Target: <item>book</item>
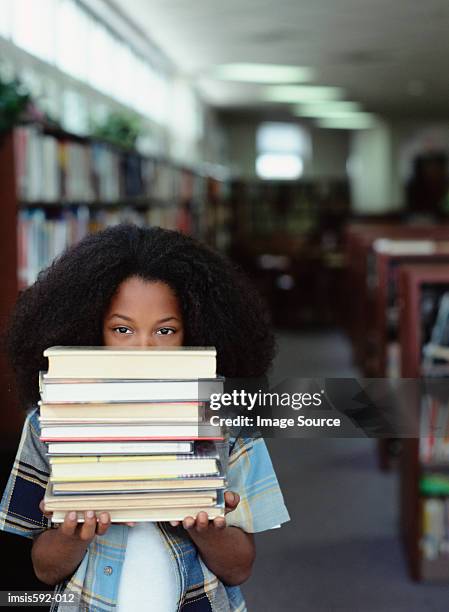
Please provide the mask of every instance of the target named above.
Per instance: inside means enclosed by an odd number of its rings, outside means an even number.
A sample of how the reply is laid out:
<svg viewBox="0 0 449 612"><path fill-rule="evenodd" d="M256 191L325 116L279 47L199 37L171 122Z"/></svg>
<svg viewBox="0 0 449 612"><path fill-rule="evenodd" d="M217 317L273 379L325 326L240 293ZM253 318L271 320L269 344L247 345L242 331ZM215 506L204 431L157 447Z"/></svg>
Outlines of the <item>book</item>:
<svg viewBox="0 0 449 612"><path fill-rule="evenodd" d="M219 468L217 457L197 457L190 455L174 455L172 456L104 456L90 457L86 456L70 457L50 457L51 475L51 482L61 481L104 480L114 479L125 480L134 480L154 478L158 478L215 475L219 474Z"/></svg>
<svg viewBox="0 0 449 612"><path fill-rule="evenodd" d="M195 490L211 490L223 489L225 486L225 480L224 476L215 476L211 477L170 478L149 480L123 481L118 480L110 481L93 481L53 482L53 495L68 495L110 493L125 495L140 492L174 491Z"/></svg>
<svg viewBox="0 0 449 612"><path fill-rule="evenodd" d="M97 424L81 425L73 424L65 426L55 425L42 427L40 439L45 442L89 441L100 441L165 440L221 440L223 437L220 427L200 424L156 424L143 424L135 425L127 423L118 425L107 425Z"/></svg>
<svg viewBox="0 0 449 612"><path fill-rule="evenodd" d="M447 402L439 399L428 394L424 394L421 401L420 412L419 458L422 463L426 465L444 465L449 463L449 406Z"/></svg>
<svg viewBox="0 0 449 612"><path fill-rule="evenodd" d="M449 361L449 346L445 346L433 344L429 344L424 348L426 357L437 359L440 359L445 361Z"/></svg>
<svg viewBox="0 0 449 612"><path fill-rule="evenodd" d="M195 516L202 511L207 511L210 520L211 519L225 515L224 506L215 506L205 509L201 505L197 506L176 508L136 508L114 509L109 511L111 522L160 522L177 520L181 521L188 516ZM64 522L66 511L55 511L52 516L52 523L60 523ZM77 512L77 522L84 522L84 514L81 512ZM96 512L97 518L101 512Z"/></svg>
<svg viewBox="0 0 449 612"><path fill-rule="evenodd" d="M441 543L444 539L445 533L445 513L447 509L443 500L430 498L423 501L422 510L422 536L420 546L424 558L430 560L436 560L439 556Z"/></svg>
<svg viewBox="0 0 449 612"><path fill-rule="evenodd" d="M119 349L114 347L69 347L55 346L44 351L44 356L48 358L48 378L62 378L115 379L119 378L136 379L184 379L213 378L216 374L216 350L212 347L179 347L175 348L167 347L124 347Z"/></svg>
<svg viewBox="0 0 449 612"><path fill-rule="evenodd" d="M208 402L212 393L221 393L223 388L223 378L216 378L196 380L163 380L157 379L151 380L110 379L112 380L60 379L49 378L41 372L39 380L41 396L41 400L45 403L82 402L119 402L146 401L150 398L154 401L163 401L178 402L187 401Z"/></svg>
<svg viewBox="0 0 449 612"><path fill-rule="evenodd" d="M69 510L84 511L89 510L106 511L114 509L133 508L144 508L187 507L196 505L200 505L206 508L214 506L217 501L217 491L211 491L207 492L201 491L171 492L171 493L164 492L131 494L125 496L115 495L78 495L67 498L53 495L51 491L47 491L44 498L45 510L51 512L60 510L71 511Z"/></svg>
<svg viewBox="0 0 449 612"><path fill-rule="evenodd" d="M443 496L449 496L449 475L443 474L433 473L435 474L426 474L422 476L419 482L419 487L420 493L424 496L432 497Z"/></svg>
<svg viewBox="0 0 449 612"><path fill-rule="evenodd" d="M182 453L184 454L193 453L193 441L168 441L164 442L156 441L128 442L117 441L115 442L90 442L53 442L48 444L48 456L59 456L82 455L86 456L99 455L142 455L150 454L154 455Z"/></svg>
<svg viewBox="0 0 449 612"><path fill-rule="evenodd" d="M111 512L113 521L142 521L175 520L204 510L217 516L224 512L223 492L227 459L222 453L222 447L213 441L225 440L220 427L208 425L206 415L211 394L222 392L224 379L215 375L216 353L214 348L186 347L179 349L117 349L113 347L52 347L43 353L49 360L49 372L40 372L39 382L41 394L40 415L41 440L48 443L50 471L49 487L45 497L47 509L53 512L56 523L69 510L78 511L80 521L86 509ZM170 444L185 443L187 453L170 452ZM145 446L145 442L166 444L165 450Z"/></svg>
<svg viewBox="0 0 449 612"><path fill-rule="evenodd" d="M390 255L396 255L400 256L405 255L429 255L435 253L437 246L436 242L433 240L419 239L395 239L379 238L374 241L373 246L374 250L379 253L387 253Z"/></svg>
<svg viewBox="0 0 449 612"><path fill-rule="evenodd" d="M67 422L93 422L97 421L108 422L121 422L128 420L147 422L157 420L165 422L170 421L197 422L204 411L206 404L198 402L145 402L123 403L118 402L112 403L79 403L49 404L38 402L40 406L40 423L61 421Z"/></svg>

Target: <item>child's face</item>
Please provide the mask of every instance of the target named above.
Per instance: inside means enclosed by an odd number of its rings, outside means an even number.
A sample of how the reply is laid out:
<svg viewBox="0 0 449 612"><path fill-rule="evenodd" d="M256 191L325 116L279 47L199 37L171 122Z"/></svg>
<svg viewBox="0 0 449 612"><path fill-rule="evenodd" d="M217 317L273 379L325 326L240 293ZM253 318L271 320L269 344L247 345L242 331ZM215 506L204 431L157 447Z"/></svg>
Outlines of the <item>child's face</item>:
<svg viewBox="0 0 449 612"><path fill-rule="evenodd" d="M137 347L158 346L182 346L184 334L181 310L177 299L171 288L163 282L149 282L137 277L130 277L121 284L111 302L103 322L103 341L105 346L133 346Z"/></svg>

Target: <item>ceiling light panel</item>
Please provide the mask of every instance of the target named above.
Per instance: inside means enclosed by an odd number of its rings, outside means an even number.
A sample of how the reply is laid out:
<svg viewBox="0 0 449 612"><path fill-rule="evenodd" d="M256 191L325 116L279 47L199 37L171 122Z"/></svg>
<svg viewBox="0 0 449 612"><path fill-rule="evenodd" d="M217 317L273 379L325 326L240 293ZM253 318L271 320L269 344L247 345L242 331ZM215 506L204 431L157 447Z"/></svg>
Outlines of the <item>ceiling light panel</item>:
<svg viewBox="0 0 449 612"><path fill-rule="evenodd" d="M302 104L297 106L293 112L296 116L311 117L322 117L333 116L333 114L338 113L358 112L362 110L359 104L355 102L343 101L330 101L326 102L322 102Z"/></svg>
<svg viewBox="0 0 449 612"><path fill-rule="evenodd" d="M269 64L234 63L217 66L211 70L211 77L223 80L266 84L285 83L301 83L313 80L314 76L314 72L312 68L306 67Z"/></svg>
<svg viewBox="0 0 449 612"><path fill-rule="evenodd" d="M298 85L293 85L275 86L267 88L263 94L265 100L273 102L295 103L306 102L318 102L343 99L344 94L344 90L337 87Z"/></svg>
<svg viewBox="0 0 449 612"><path fill-rule="evenodd" d="M373 128L377 122L376 116L366 113L367 116L356 116L358 115L336 118L320 118L317 123L319 127L323 128L336 129L366 129Z"/></svg>

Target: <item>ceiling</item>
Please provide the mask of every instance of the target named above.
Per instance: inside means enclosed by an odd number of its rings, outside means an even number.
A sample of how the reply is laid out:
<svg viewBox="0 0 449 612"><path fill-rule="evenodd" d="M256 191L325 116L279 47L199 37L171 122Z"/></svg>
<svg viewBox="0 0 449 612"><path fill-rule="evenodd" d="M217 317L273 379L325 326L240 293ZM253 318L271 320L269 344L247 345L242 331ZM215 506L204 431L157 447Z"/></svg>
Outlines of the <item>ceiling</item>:
<svg viewBox="0 0 449 612"><path fill-rule="evenodd" d="M215 81L205 77L214 65L232 62L254 62L311 66L316 70L316 77L311 84L344 87L345 99L360 102L365 110L388 116L421 117L449 117L449 80L446 73L449 56L449 0L275 0L177 0L116 0L116 4L171 58L181 72L196 80L208 102L222 109L266 109L266 103L261 101L261 86Z"/></svg>

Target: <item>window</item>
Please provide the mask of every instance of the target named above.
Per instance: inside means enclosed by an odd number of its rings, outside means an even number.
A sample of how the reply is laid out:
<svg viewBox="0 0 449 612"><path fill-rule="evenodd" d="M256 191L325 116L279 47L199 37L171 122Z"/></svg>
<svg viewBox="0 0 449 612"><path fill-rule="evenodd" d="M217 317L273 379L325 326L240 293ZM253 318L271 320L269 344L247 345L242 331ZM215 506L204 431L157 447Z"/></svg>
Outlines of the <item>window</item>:
<svg viewBox="0 0 449 612"><path fill-rule="evenodd" d="M11 0L0 0L0 36L9 39L11 35L12 19L12 8L13 8Z"/></svg>
<svg viewBox="0 0 449 612"><path fill-rule="evenodd" d="M92 21L89 26L89 35L88 39L89 59L88 80L89 84L100 91L105 94L114 95L114 67L112 61L114 54L114 41L106 28L99 23Z"/></svg>
<svg viewBox="0 0 449 612"><path fill-rule="evenodd" d="M12 7L11 36L14 43L30 53L34 54L41 59L48 62L53 62L55 58L55 20L58 0L42 0L29 2L29 0L14 0Z"/></svg>
<svg viewBox="0 0 449 612"><path fill-rule="evenodd" d="M263 179L272 179L291 180L298 179L303 174L303 158L310 156L310 138L308 132L296 124L290 123L269 122L259 125L256 136L256 174Z"/></svg>
<svg viewBox="0 0 449 612"><path fill-rule="evenodd" d="M301 177L303 170L303 161L298 155L286 153L262 153L257 156L256 165L256 172L259 177L265 179L276 179L293 180Z"/></svg>
<svg viewBox="0 0 449 612"><path fill-rule="evenodd" d="M57 14L57 22L56 65L63 71L74 77L85 81L87 78L87 73L89 60L88 55L88 20L86 14L71 0L64 0L59 2Z"/></svg>

